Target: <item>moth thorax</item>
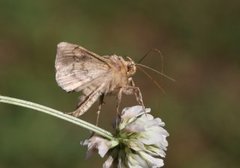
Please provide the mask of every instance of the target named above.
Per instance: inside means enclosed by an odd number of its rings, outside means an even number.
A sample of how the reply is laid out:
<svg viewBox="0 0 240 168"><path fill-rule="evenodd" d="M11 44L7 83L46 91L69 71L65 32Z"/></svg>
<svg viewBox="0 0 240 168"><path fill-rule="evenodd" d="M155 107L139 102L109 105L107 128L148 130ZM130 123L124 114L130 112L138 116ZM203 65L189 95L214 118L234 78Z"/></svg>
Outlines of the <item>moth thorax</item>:
<svg viewBox="0 0 240 168"><path fill-rule="evenodd" d="M130 60L128 61L127 62L127 76L133 76L136 72L136 66L134 62L131 58L128 57L126 58Z"/></svg>

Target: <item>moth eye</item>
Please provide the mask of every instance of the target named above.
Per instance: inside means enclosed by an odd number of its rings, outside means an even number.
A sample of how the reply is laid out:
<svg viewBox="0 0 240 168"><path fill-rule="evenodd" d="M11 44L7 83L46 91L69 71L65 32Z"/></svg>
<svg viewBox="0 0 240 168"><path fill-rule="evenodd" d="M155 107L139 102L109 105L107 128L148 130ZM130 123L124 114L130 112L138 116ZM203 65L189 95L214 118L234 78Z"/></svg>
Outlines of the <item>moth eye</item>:
<svg viewBox="0 0 240 168"><path fill-rule="evenodd" d="M127 65L127 71L130 71L131 68L130 65Z"/></svg>
<svg viewBox="0 0 240 168"><path fill-rule="evenodd" d="M133 67L132 63L131 65L130 63L127 67L127 70L128 72L132 71Z"/></svg>

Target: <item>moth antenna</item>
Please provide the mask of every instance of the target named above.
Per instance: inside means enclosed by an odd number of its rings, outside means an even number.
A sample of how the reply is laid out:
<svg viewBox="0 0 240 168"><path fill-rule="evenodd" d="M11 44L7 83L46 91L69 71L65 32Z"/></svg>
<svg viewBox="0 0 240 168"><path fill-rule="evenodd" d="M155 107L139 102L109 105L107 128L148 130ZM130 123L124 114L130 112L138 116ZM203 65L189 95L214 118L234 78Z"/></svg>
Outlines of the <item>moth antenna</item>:
<svg viewBox="0 0 240 168"><path fill-rule="evenodd" d="M151 75L148 74L145 70L140 67L138 67L140 71L141 70L150 80L152 80L153 83L161 90L162 90L162 91L165 95L166 92L165 91L157 81L153 79Z"/></svg>
<svg viewBox="0 0 240 168"><path fill-rule="evenodd" d="M162 52L158 49L150 49L137 63L141 64L140 63L152 52L156 52L159 53L159 54L161 58L161 72L163 72L164 66L164 58Z"/></svg>
<svg viewBox="0 0 240 168"><path fill-rule="evenodd" d="M137 63L136 65L147 69L151 70L156 73L157 73L170 80L174 82L175 82L175 79L174 79L159 71L155 69L145 65Z"/></svg>
<svg viewBox="0 0 240 168"><path fill-rule="evenodd" d="M150 55L149 54L152 50L152 49L148 51L144 56L140 58L137 62L140 63L146 58L146 56Z"/></svg>

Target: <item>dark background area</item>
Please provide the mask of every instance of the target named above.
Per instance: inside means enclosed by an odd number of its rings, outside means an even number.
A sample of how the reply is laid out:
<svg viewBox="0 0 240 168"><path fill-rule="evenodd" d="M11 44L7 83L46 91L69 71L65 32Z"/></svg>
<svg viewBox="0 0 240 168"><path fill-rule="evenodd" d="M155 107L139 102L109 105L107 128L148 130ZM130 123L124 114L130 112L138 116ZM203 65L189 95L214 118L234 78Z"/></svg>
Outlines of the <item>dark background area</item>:
<svg viewBox="0 0 240 168"><path fill-rule="evenodd" d="M143 93L145 105L152 108L152 113L162 118L170 135L165 167L170 168L238 168L240 164L240 132L239 128L240 110L240 21L240 1L230 1L204 0L200 1L156 0L124 1L62 0L43 1L13 0L0 0L0 94L32 101L63 111L73 111L78 101L78 93L68 94L58 87L55 81L55 72L54 65L57 43L64 41L79 44L100 55L113 54L128 56L137 61L151 48L157 48L161 50L164 56L164 72L174 78L177 82L172 82L160 76L150 72L155 80L159 81L166 92L164 95L142 72L137 72L134 78ZM89 159L85 159L86 148L78 143L89 136L89 132L82 128L45 114L12 105L0 104L0 168L29 168L102 167L103 160L96 155ZM115 115L115 98L108 96L100 117L100 126L111 131L111 123ZM161 69L161 58L159 54L151 53L142 63L159 70ZM81 118L94 123L96 116L96 104ZM135 105L136 103L133 96L124 96L123 106Z"/></svg>

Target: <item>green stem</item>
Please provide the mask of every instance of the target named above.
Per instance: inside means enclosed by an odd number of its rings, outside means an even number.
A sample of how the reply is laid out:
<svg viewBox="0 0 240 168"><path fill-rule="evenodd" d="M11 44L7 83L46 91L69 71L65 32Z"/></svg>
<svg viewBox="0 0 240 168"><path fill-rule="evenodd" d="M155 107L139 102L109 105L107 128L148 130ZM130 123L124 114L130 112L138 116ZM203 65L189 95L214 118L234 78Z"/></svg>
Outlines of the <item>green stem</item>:
<svg viewBox="0 0 240 168"><path fill-rule="evenodd" d="M59 111L42 105L35 103L23 100L5 96L1 96L0 94L0 102L3 103L11 104L24 107L31 109L32 109L54 116L75 124L82 127L94 132L102 136L111 140L115 140L114 139L113 135L109 132L92 124L80 119L69 115Z"/></svg>

